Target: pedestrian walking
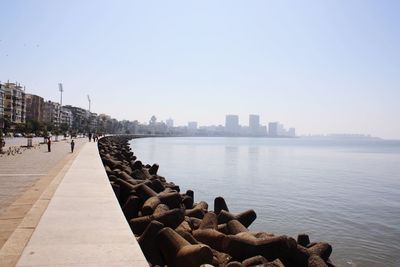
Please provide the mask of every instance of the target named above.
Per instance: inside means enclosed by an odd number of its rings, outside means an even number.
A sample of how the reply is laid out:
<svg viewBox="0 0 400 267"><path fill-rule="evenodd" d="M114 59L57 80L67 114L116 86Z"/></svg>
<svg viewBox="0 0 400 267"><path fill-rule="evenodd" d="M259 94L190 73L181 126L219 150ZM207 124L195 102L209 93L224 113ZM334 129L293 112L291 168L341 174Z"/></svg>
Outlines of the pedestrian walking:
<svg viewBox="0 0 400 267"><path fill-rule="evenodd" d="M97 134L94 134L93 137L93 141L96 142L97 138Z"/></svg>
<svg viewBox="0 0 400 267"><path fill-rule="evenodd" d="M75 144L74 140L71 140L71 153L73 153Z"/></svg>
<svg viewBox="0 0 400 267"><path fill-rule="evenodd" d="M51 137L48 137L47 145L48 147L48 152L51 152Z"/></svg>
<svg viewBox="0 0 400 267"><path fill-rule="evenodd" d="M89 133L89 142L91 142L92 137L92 133Z"/></svg>

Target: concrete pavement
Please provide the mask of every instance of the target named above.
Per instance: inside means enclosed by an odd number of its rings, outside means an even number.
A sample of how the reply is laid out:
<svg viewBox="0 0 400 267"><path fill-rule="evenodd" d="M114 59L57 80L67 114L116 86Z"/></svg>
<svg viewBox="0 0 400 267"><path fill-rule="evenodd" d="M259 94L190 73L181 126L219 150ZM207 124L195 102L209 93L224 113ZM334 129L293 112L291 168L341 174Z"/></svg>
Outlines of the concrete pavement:
<svg viewBox="0 0 400 267"><path fill-rule="evenodd" d="M17 231L24 219L28 222L31 229L36 225L47 206L47 202L51 197L57 187L57 183L61 179L67 168L76 156L86 139L76 139L76 149L74 153L70 153L70 143L65 141L52 143L52 152L48 153L46 145L26 150L21 154L0 157L0 266L14 266L19 256L11 256L6 253L7 249L3 249L6 243ZM17 239L20 244L30 239L30 235L26 235L23 239L20 234ZM16 245L12 245L13 254L18 250ZM40 196L47 197L47 201L39 201ZM28 233L24 228L25 234Z"/></svg>
<svg viewBox="0 0 400 267"><path fill-rule="evenodd" d="M0 158L0 266L139 266L149 266L122 212L112 189L98 153L97 143L88 143L86 139L77 139L74 153L70 154L70 144L65 142L53 143L52 152L48 153L46 146L41 146L35 149L28 150L21 154Z"/></svg>
<svg viewBox="0 0 400 267"><path fill-rule="evenodd" d="M122 212L112 189L98 153L97 143L86 143L63 177L47 208L34 231L16 266L145 266L149 266ZM12 256L14 252L13 247L20 247L21 240L25 240L31 229L28 221L24 220L17 230L18 234L14 237L12 246L5 245L8 254Z"/></svg>

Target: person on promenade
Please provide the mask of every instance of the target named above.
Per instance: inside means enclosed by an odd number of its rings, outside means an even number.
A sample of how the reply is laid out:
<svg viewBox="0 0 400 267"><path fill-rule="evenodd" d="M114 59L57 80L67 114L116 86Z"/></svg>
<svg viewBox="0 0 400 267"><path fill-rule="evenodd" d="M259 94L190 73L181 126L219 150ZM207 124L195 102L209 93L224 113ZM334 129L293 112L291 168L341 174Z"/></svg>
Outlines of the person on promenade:
<svg viewBox="0 0 400 267"><path fill-rule="evenodd" d="M48 152L51 152L51 137L48 137L47 145L48 147Z"/></svg>
<svg viewBox="0 0 400 267"><path fill-rule="evenodd" d="M71 140L71 153L73 153L75 144L74 140Z"/></svg>
<svg viewBox="0 0 400 267"><path fill-rule="evenodd" d="M97 137L97 134L94 134L93 136L93 140L95 143L97 139L98 141Z"/></svg>
<svg viewBox="0 0 400 267"><path fill-rule="evenodd" d="M89 135L89 142L91 142L92 137L92 133L89 133L88 137Z"/></svg>

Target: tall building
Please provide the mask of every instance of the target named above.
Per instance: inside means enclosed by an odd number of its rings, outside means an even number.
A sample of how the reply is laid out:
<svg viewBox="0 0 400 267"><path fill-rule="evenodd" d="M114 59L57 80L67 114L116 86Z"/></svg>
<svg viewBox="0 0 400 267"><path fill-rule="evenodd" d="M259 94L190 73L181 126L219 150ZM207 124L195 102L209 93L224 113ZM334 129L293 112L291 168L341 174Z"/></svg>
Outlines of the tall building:
<svg viewBox="0 0 400 267"><path fill-rule="evenodd" d="M44 101L44 107L43 120L44 122L53 124L53 126L58 127L60 124L60 111L61 106L59 103L50 101L46 101L45 103Z"/></svg>
<svg viewBox="0 0 400 267"><path fill-rule="evenodd" d="M192 122L188 122L188 131L193 133L197 131L198 125L198 123L193 121Z"/></svg>
<svg viewBox="0 0 400 267"><path fill-rule="evenodd" d="M260 119L259 115L250 114L249 117L249 129L250 135L259 135L260 133Z"/></svg>
<svg viewBox="0 0 400 267"><path fill-rule="evenodd" d="M277 135L280 136L286 136L286 131L283 124L279 123L278 126Z"/></svg>
<svg viewBox="0 0 400 267"><path fill-rule="evenodd" d="M70 105L65 105L67 106L63 106L63 110L68 110L72 112L73 119L72 122L72 127L74 130L83 131L88 131L89 127L89 119L90 113L88 113L88 111L84 109L79 107L75 107Z"/></svg>
<svg viewBox="0 0 400 267"><path fill-rule="evenodd" d="M4 106L5 96L5 92L1 83L0 84L0 129L3 129L4 127Z"/></svg>
<svg viewBox="0 0 400 267"><path fill-rule="evenodd" d="M295 128L289 128L288 132L288 136L291 137L296 137L296 133Z"/></svg>
<svg viewBox="0 0 400 267"><path fill-rule="evenodd" d="M268 135L271 137L275 137L279 136L278 131L279 126L279 122L270 122L268 125Z"/></svg>
<svg viewBox="0 0 400 267"><path fill-rule="evenodd" d="M172 128L174 125L174 121L170 118L166 120L166 123L167 127Z"/></svg>
<svg viewBox="0 0 400 267"><path fill-rule="evenodd" d="M41 122L43 121L44 105L44 99L41 97L36 95L30 94L26 94L25 98L26 106L26 120L32 120Z"/></svg>
<svg viewBox="0 0 400 267"><path fill-rule="evenodd" d="M13 123L25 123L25 113L26 109L25 104L25 93L22 86L16 83L10 83L8 82L3 85L5 99L4 97L4 119L6 119Z"/></svg>
<svg viewBox="0 0 400 267"><path fill-rule="evenodd" d="M261 127L260 125L259 135L262 136L267 136L267 126L263 125Z"/></svg>
<svg viewBox="0 0 400 267"><path fill-rule="evenodd" d="M239 124L239 119L238 115L226 115L225 122L225 129L226 133L231 134L238 134L240 129Z"/></svg>
<svg viewBox="0 0 400 267"><path fill-rule="evenodd" d="M71 111L67 109L61 109L60 120L60 124L65 124L69 126L70 127L72 127L73 121L73 115Z"/></svg>

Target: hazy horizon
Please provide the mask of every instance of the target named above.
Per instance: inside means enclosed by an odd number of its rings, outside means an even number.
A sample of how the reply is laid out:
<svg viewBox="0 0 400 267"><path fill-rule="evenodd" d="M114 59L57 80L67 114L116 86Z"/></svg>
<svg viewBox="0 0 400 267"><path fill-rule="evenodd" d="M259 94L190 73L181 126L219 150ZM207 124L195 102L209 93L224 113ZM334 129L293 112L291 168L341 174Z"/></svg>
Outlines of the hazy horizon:
<svg viewBox="0 0 400 267"><path fill-rule="evenodd" d="M305 1L301 2L279 1L158 1L69 1L31 1L3 1L0 22L0 81L18 82L26 86L27 92L39 95L48 100L59 101L58 83L64 83L63 103L88 108L87 93L92 98L92 112L108 114L120 120L124 119L148 122L153 114L160 120L172 118L178 126L194 120L201 125L223 125L226 113L240 115L240 124L248 125L248 114L259 114L262 125L272 121L280 121L287 127L295 127L298 134L324 134L333 133L368 134L388 139L400 139L399 106L400 92L400 33L399 24L400 1Z"/></svg>

